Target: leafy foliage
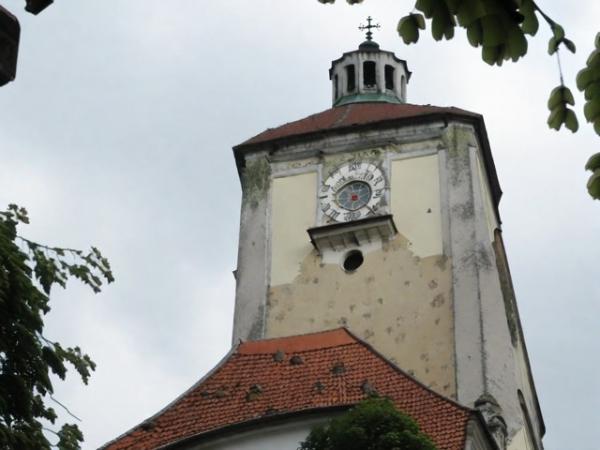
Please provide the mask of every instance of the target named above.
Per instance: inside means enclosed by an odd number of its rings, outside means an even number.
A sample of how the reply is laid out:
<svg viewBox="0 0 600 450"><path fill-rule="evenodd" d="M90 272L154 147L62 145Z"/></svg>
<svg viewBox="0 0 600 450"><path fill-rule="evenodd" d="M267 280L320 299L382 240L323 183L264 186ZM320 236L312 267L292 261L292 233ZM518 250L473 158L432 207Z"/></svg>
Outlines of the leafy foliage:
<svg viewBox="0 0 600 450"><path fill-rule="evenodd" d="M0 214L0 448L17 450L48 449L52 446L43 431L54 433L59 440L55 445L61 450L77 449L84 438L76 425L66 424L57 432L43 427L42 420L54 424L58 415L47 403L52 399L53 387L50 377L51 372L64 380L67 372L67 363L71 365L86 384L95 366L94 362L77 347L63 347L60 343L51 341L44 336L44 316L50 311L49 298L51 287L55 284L65 287L67 279L71 277L77 278L96 292L100 291L103 281L112 282L113 278L109 263L96 248L92 247L90 252L86 254L79 250L45 246L17 236L17 225L29 223L27 211L14 205L9 205L8 209Z"/></svg>
<svg viewBox="0 0 600 450"><path fill-rule="evenodd" d="M587 121L593 124L596 133L600 135L600 32L595 37L595 48L587 59L586 66L578 74L576 80L578 89L584 93L586 102L584 106L584 114Z"/></svg>
<svg viewBox="0 0 600 450"><path fill-rule="evenodd" d="M390 400L377 397L372 397L365 400L344 414L329 421L326 425L313 428L305 441L301 443L300 450L436 450L435 446L428 436L422 433L415 421L405 414L398 411Z"/></svg>
<svg viewBox="0 0 600 450"><path fill-rule="evenodd" d="M399 20L397 30L404 43L411 44L418 42L421 31L426 29L426 18L430 21L432 37L436 40L453 39L456 26L464 27L469 43L475 47L481 47L481 58L488 64L501 66L504 61L511 60L515 62L527 54L528 46L527 36L535 36L539 29L540 17L550 27L551 35L548 44L548 53L557 57L560 76L560 85L551 92L548 104L550 115L547 122L549 127L558 131L563 126L575 133L579 127L577 116L571 107L575 105L574 97L564 82L560 66L559 51L561 46L572 53L576 52L576 44L566 37L564 28L544 13L534 0L414 0L414 10ZM600 32L595 39L595 48L589 56L586 66L578 73L576 82L579 90L585 93L584 115L587 121L593 124L595 132L600 136ZM346 0L350 4L362 3L362 0ZM334 3L336 0L318 0L322 3ZM600 195L592 194L593 198L600 199ZM595 191L587 186L590 193Z"/></svg>
<svg viewBox="0 0 600 450"><path fill-rule="evenodd" d="M551 93L548 103L548 108L550 111L550 115L547 122L550 128L557 130L559 130L563 124L574 133L578 130L578 122L573 110L568 107L569 105L573 106L575 103L574 98L570 89L563 85L558 85Z"/></svg>
<svg viewBox="0 0 600 450"><path fill-rule="evenodd" d="M589 170L593 172L592 176L588 179L587 188L589 193L592 197L596 199L600 199L600 153L595 153L597 154L592 155L585 166L586 170Z"/></svg>

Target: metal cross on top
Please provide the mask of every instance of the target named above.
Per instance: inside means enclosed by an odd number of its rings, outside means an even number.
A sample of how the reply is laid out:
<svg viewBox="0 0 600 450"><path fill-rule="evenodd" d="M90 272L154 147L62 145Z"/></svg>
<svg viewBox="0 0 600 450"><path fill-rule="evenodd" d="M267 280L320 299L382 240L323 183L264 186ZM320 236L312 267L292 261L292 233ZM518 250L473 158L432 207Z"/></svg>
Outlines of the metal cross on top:
<svg viewBox="0 0 600 450"><path fill-rule="evenodd" d="M362 31L367 29L366 36L367 41L371 41L372 39L372 33L371 29L376 29L381 28L379 24L372 25L372 17L368 15L367 19L368 25L365 26L361 24L358 28L358 29Z"/></svg>

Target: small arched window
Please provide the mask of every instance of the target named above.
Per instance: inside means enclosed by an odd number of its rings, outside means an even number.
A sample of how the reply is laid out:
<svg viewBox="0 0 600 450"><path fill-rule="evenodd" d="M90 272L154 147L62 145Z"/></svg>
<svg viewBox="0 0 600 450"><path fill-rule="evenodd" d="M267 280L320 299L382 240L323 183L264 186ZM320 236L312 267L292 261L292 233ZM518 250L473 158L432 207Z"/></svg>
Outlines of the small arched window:
<svg viewBox="0 0 600 450"><path fill-rule="evenodd" d="M355 65L348 65L346 66L345 66L347 82L347 91L350 92L354 91L356 87L355 69Z"/></svg>
<svg viewBox="0 0 600 450"><path fill-rule="evenodd" d="M365 61L363 64L363 69L364 87L376 87L376 63L373 61Z"/></svg>
<svg viewBox="0 0 600 450"><path fill-rule="evenodd" d="M394 77L395 71L394 67L390 65L386 65L385 68L385 85L386 89L391 90L395 89L394 88Z"/></svg>
<svg viewBox="0 0 600 450"><path fill-rule="evenodd" d="M334 77L334 98L337 99L339 95L339 88L338 84L339 82L339 78L337 74Z"/></svg>

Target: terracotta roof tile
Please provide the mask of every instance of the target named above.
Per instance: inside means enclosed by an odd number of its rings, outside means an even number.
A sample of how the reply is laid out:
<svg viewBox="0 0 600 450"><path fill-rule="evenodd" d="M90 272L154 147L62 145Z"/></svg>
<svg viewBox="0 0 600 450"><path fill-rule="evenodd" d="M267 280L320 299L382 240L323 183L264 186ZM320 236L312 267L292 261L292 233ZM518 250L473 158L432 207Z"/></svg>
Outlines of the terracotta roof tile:
<svg viewBox="0 0 600 450"><path fill-rule="evenodd" d="M211 373L161 412L105 446L107 450L142 450L153 449L194 436L266 417L354 404L365 398L365 382L381 395L390 397L399 409L413 417L441 450L464 450L466 425L473 411L435 393L411 378L344 329L285 338L242 343Z"/></svg>
<svg viewBox="0 0 600 450"><path fill-rule="evenodd" d="M379 103L353 103L329 109L296 121L287 123L278 127L269 129L242 143L238 147L266 142L290 137L310 134L394 120L423 118L427 116L450 114L472 117L480 117L479 114L453 107L441 107L426 105Z"/></svg>

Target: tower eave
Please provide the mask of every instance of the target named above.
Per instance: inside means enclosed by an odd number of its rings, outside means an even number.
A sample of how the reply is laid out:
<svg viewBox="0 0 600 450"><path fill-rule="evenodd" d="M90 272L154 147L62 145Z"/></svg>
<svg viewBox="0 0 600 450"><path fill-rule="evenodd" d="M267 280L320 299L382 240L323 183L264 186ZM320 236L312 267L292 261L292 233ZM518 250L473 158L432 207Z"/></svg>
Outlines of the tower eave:
<svg viewBox="0 0 600 450"><path fill-rule="evenodd" d="M328 71L329 75L329 79L331 80L333 75L333 69L335 65L351 55L361 53L372 53L376 51L379 53L387 54L391 56L396 62L403 65L407 76L407 82L410 80L412 73L408 68L406 60L399 58L392 52L384 50L365 50L358 49L348 52L344 52L341 57L331 62L331 66Z"/></svg>
<svg viewBox="0 0 600 450"><path fill-rule="evenodd" d="M396 104L388 103L367 102L363 103L351 103L334 107L316 114L265 131L233 147L237 167L239 175L244 166L246 154L258 151L274 152L281 146L293 143L314 141L321 138L350 131L399 127L441 121L447 125L452 122L467 123L473 125L481 145L484 167L488 176L496 216L499 224L501 222L498 207L502 194L483 117L482 115L453 107L439 107L428 105Z"/></svg>

